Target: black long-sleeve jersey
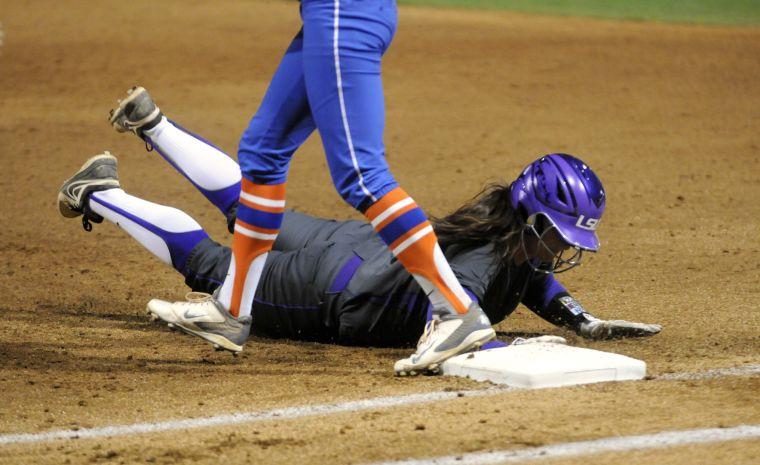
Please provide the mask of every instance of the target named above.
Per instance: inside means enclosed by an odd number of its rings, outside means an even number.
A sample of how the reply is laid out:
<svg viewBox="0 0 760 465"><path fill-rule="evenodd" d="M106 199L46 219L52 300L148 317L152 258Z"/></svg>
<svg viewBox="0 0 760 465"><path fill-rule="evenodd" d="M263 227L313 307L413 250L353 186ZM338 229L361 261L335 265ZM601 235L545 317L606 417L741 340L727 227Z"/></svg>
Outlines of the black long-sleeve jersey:
<svg viewBox="0 0 760 465"><path fill-rule="evenodd" d="M252 309L254 333L264 336L374 346L407 346L416 343L428 318L429 302L421 288L366 222L326 220L294 212L288 212L273 250L268 256ZM549 322L574 328L582 321L584 311L553 276L534 271L527 262L520 265L496 262L490 245L474 248L448 247L444 252L457 278L478 302L494 324L503 320L522 303ZM186 281L194 290L212 292L224 278L230 260L230 249L205 239L192 251L185 271Z"/></svg>

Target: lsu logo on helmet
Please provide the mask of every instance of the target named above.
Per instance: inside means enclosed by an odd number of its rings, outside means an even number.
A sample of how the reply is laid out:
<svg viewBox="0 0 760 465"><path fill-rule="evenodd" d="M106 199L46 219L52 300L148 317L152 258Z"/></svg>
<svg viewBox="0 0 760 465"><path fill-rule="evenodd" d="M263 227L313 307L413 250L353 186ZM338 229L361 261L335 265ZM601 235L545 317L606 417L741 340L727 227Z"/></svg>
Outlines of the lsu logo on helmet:
<svg viewBox="0 0 760 465"><path fill-rule="evenodd" d="M589 217L585 217L585 215L580 215L576 222L576 226L583 229L593 231L597 229L600 219L596 218Z"/></svg>

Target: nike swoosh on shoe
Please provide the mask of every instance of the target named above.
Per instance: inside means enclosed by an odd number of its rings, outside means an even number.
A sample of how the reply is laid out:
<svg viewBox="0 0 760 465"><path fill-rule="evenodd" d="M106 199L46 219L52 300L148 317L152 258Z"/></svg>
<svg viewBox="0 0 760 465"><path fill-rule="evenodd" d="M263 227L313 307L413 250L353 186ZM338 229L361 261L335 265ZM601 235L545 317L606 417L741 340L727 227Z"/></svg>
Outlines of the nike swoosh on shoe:
<svg viewBox="0 0 760 465"><path fill-rule="evenodd" d="M413 364L417 364L424 354L432 347L432 343L427 346L423 351L415 353L410 359L410 360Z"/></svg>
<svg viewBox="0 0 760 465"><path fill-rule="evenodd" d="M192 319L204 316L206 316L206 314L204 313L195 314L191 313L191 310L186 310L183 315L184 318L188 319Z"/></svg>

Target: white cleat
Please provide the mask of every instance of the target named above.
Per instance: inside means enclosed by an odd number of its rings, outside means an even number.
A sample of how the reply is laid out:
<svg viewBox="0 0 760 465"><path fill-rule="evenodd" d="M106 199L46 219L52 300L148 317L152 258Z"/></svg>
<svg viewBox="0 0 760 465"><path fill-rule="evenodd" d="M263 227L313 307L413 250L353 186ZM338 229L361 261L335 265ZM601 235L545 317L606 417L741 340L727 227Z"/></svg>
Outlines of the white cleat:
<svg viewBox="0 0 760 465"><path fill-rule="evenodd" d="M186 333L200 337L211 343L216 350L228 350L235 355L243 350L243 346L250 332L251 320L250 316L235 318L211 295L197 292L189 292L185 302L169 302L157 299L150 300L147 305L147 310L152 319L163 320L171 330L178 329Z"/></svg>
<svg viewBox="0 0 760 465"><path fill-rule="evenodd" d="M394 369L397 376L414 376L418 374L440 374L440 364L450 357L473 350L494 338L496 334L487 317L480 307L473 302L465 315L446 315L440 318L429 321L421 338L418 343L416 352L409 357L395 362Z"/></svg>

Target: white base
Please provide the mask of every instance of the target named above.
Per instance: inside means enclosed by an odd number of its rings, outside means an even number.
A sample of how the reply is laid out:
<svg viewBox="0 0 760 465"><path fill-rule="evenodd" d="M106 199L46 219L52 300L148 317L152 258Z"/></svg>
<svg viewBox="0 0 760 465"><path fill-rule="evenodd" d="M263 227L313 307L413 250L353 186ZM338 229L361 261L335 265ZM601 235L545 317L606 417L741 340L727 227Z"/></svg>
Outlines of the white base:
<svg viewBox="0 0 760 465"><path fill-rule="evenodd" d="M534 343L532 344L514 345L459 355L444 362L442 366L443 374L466 377L479 381L489 381L493 383L523 388L541 388L566 386L601 382L644 379L646 372L646 363L623 355L553 343Z"/></svg>

